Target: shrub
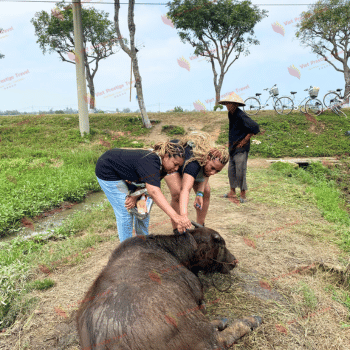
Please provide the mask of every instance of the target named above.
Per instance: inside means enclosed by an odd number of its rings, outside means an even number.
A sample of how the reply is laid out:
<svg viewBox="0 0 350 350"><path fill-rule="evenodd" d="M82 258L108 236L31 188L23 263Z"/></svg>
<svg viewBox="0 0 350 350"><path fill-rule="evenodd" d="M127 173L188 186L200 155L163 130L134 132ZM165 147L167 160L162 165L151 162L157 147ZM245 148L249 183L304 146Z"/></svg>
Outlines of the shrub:
<svg viewBox="0 0 350 350"><path fill-rule="evenodd" d="M219 105L215 105L214 107L214 111L216 111L218 109L222 110L223 109L223 105L217 104Z"/></svg>
<svg viewBox="0 0 350 350"><path fill-rule="evenodd" d="M179 106L174 108L174 112L183 112L183 111L182 107Z"/></svg>
<svg viewBox="0 0 350 350"><path fill-rule="evenodd" d="M164 125L162 128L162 132L165 132L168 136L177 135L184 135L185 133L185 132L184 128L180 126L170 125Z"/></svg>
<svg viewBox="0 0 350 350"><path fill-rule="evenodd" d="M55 284L55 282L53 280L45 278L46 279L40 280L36 280L31 282L27 284L27 289L28 291L35 290L46 290L54 286Z"/></svg>

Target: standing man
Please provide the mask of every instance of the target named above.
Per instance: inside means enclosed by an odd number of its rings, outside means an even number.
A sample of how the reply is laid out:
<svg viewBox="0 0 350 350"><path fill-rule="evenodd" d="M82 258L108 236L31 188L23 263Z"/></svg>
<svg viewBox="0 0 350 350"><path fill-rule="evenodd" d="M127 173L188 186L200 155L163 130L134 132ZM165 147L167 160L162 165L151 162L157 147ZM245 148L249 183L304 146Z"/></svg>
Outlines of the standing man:
<svg viewBox="0 0 350 350"><path fill-rule="evenodd" d="M246 193L247 189L246 176L248 155L250 148L250 138L254 135L260 132L258 124L254 121L243 111L237 107L245 105L241 97L234 93L233 93L218 102L219 103L226 106L228 111L229 125L229 147L230 159L229 163L228 174L230 185L230 192L224 195L225 198L232 198L237 203L239 203L236 194L236 188L240 187L240 202L243 203L246 201Z"/></svg>

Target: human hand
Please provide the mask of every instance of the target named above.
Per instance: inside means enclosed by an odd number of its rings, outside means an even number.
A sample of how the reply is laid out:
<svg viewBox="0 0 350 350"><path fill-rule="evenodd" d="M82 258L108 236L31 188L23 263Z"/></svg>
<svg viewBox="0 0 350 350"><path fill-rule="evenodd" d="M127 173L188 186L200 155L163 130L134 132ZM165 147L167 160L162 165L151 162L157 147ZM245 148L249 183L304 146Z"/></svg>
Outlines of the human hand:
<svg viewBox="0 0 350 350"><path fill-rule="evenodd" d="M187 215L178 215L176 219L174 220L177 226L179 233L182 233L186 231L186 230L191 228L192 224L188 218Z"/></svg>
<svg viewBox="0 0 350 350"><path fill-rule="evenodd" d="M125 200L125 208L127 209L131 209L135 207L136 205L136 204L138 197L136 196L127 196Z"/></svg>
<svg viewBox="0 0 350 350"><path fill-rule="evenodd" d="M201 196L196 196L194 203L194 208L195 206L196 210L202 210L203 206L203 197Z"/></svg>
<svg viewBox="0 0 350 350"><path fill-rule="evenodd" d="M221 153L218 149L212 149L211 148L210 153L214 158L221 158L222 154Z"/></svg>
<svg viewBox="0 0 350 350"><path fill-rule="evenodd" d="M246 143L244 139L237 144L237 148L243 148Z"/></svg>

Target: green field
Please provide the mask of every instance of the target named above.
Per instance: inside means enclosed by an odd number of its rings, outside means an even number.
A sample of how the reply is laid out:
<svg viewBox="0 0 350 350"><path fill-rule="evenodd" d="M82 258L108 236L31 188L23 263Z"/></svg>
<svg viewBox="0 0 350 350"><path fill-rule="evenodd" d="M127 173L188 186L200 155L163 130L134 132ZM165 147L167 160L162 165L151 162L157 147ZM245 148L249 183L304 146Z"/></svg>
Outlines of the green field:
<svg viewBox="0 0 350 350"><path fill-rule="evenodd" d="M308 118L304 114L296 113L286 116L282 116L275 113L267 111L251 118L260 125L260 133L252 138L260 141L262 143L251 148L250 155L258 157L268 158L291 157L318 157L350 155L350 137L345 135L346 131L350 130L350 118L340 117L330 112L326 111L320 116ZM228 137L228 123L224 123L218 142L223 144L227 143ZM345 111L350 117L350 110Z"/></svg>
<svg viewBox="0 0 350 350"><path fill-rule="evenodd" d="M94 167L99 156L109 148L118 147L144 147L141 141L135 142L135 137L148 135L150 131L142 127L141 118L135 116L115 115L90 115L90 125L91 133L82 138L79 131L78 115L58 115L1 117L0 122L1 147L0 152L0 236L18 228L23 217L33 217L44 211L59 206L63 201L81 202L89 191L98 191L99 187L94 174ZM294 157L346 156L350 154L350 138L344 134L350 127L350 120L327 112L314 119L308 120L304 115L296 113L289 116L282 116L266 111L260 115L253 117L259 124L261 132L253 138L262 142L258 145L252 145L250 156L272 158L289 156ZM228 143L228 123L221 120L222 130L218 139L218 143ZM192 117L196 115L199 121L202 117L200 113L188 113ZM215 117L227 114L222 112L211 114ZM174 124L179 113L172 114Z"/></svg>
<svg viewBox="0 0 350 350"><path fill-rule="evenodd" d="M19 227L20 220L24 217L32 217L44 211L59 206L63 201L81 202L88 192L100 190L94 172L96 161L101 154L110 148L119 147L144 147L142 142L133 143L134 137L148 134L149 130L142 127L141 117L127 116L96 115L90 116L90 134L82 138L79 131L79 121L77 115L49 115L45 116L0 117L1 150L0 156L0 236Z"/></svg>
<svg viewBox="0 0 350 350"><path fill-rule="evenodd" d="M145 144L137 138L141 136L147 143L150 131L142 127L141 119L135 116L115 115L90 115L91 134L81 138L78 127L80 123L76 115L50 115L46 116L0 117L0 170L0 236L20 226L20 218L34 216L43 211L58 206L64 201L81 201L88 192L100 190L94 174L95 163L101 154L111 147L141 147ZM262 143L258 145L252 145L251 155L256 157L309 156L339 156L339 164L326 166L319 164L311 165L307 170L296 169L287 164L277 163L269 169L263 169L259 172L263 179L255 178L257 187L273 175L279 183L266 189L261 195L260 200L269 201L273 198L283 198L279 188L292 181L301 193L307 184L308 193L325 218L336 225L337 242L346 252L350 251L350 225L349 212L350 164L348 155L350 151L350 138L344 134L350 129L349 120L328 114L318 117L316 123L297 113L287 117L264 113L255 119L260 125L262 133L254 137ZM19 238L0 243L0 328L11 326L19 314L24 315L35 301L26 297L29 290L50 288L53 284L50 279L37 283L30 280L39 265L51 270L66 262L75 263L84 258L89 248L104 240L117 238L114 236L104 236L99 234L116 225L112 207L107 203L101 207L76 215L54 231L54 237L61 242L49 242L40 238L24 241ZM217 118L216 124L223 126L218 142L227 143L227 113L212 113L205 118ZM191 114L181 113L182 118L203 118L202 113ZM176 123L178 113L171 116L173 124L181 126L180 122ZM154 118L161 119L166 116L155 114ZM83 231L89 234L79 237ZM297 200L302 205L303 198Z"/></svg>

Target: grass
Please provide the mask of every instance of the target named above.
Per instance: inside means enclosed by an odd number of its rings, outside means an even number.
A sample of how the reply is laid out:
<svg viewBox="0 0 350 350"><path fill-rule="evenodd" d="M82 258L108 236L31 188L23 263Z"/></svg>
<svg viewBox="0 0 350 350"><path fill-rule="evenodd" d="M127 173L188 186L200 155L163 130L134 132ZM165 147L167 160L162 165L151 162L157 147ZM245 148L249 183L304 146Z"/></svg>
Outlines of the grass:
<svg viewBox="0 0 350 350"><path fill-rule="evenodd" d="M28 282L27 289L28 291L35 290L45 290L49 289L55 285L55 283L53 280L46 278L42 280L36 280L29 283Z"/></svg>
<svg viewBox="0 0 350 350"><path fill-rule="evenodd" d="M180 126L170 125L164 125L162 128L162 132L164 132L170 137L176 135L183 135L185 134L185 130L184 128Z"/></svg>
<svg viewBox="0 0 350 350"><path fill-rule="evenodd" d="M330 112L324 112L323 114L313 119L299 113L294 113L287 116L283 116L275 114L264 114L250 117L260 125L260 133L252 137L262 143L258 145L251 145L251 149L250 153L252 156L273 158L286 157L320 157L350 154L350 137L345 135L345 131L350 130L350 120L336 115ZM228 121L222 125L221 133L218 139L218 143L225 144L228 142Z"/></svg>
<svg viewBox="0 0 350 350"><path fill-rule="evenodd" d="M344 305L349 311L348 323L345 323L341 324L342 328L349 328L350 326L350 293L348 288L348 290L344 290L333 285L329 285L324 289L332 295L332 299Z"/></svg>
<svg viewBox="0 0 350 350"><path fill-rule="evenodd" d="M300 290L303 296L304 301L303 301L305 306L311 311L316 309L318 302L318 300L314 292L305 282L301 281L300 284L301 285Z"/></svg>
<svg viewBox="0 0 350 350"><path fill-rule="evenodd" d="M81 201L88 192L100 190L94 175L95 164L99 156L108 149L114 147L143 147L143 142L131 143L138 137L149 134L149 130L142 127L141 119L136 117L105 115L90 116L91 134L81 137L78 128L78 116L61 115L39 117L32 116L0 118L1 147L0 154L0 235L16 229L24 216L34 216L43 211L57 206L64 201ZM35 280L40 267L49 272L67 265L77 264L91 253L93 247L103 240L115 239L115 235L107 236L101 234L115 226L114 215L111 205L108 204L74 216L62 226L54 230L53 237L61 242L46 241L40 238L24 241L18 238L7 242L0 243L0 329L9 326L20 316L29 312L35 303L28 290L52 287L50 280ZM350 225L346 204L338 188L341 183L345 190L349 172L344 172L344 168L329 168L312 165L307 171L276 163L271 169L255 172L252 183L259 187L259 200L272 206L281 205L300 211L304 210L305 202L311 207L318 206L327 220L334 223L338 236L342 238L340 243L346 252L350 249ZM262 132L256 138L263 142L259 145L252 145L252 154L273 157L275 153L261 150L267 131L275 130L268 142L273 142L276 149L281 150L284 146L282 135L292 130L300 130L293 135L293 140L301 145L308 137L313 139L314 135L307 129L314 125L295 113L292 117L271 116L266 113L256 119L261 126ZM342 134L341 128L346 128L345 120L329 116L329 120L317 121L325 125L324 133L330 138L333 131L332 151L336 154L349 150L349 139ZM303 226L303 232L322 240L318 232L326 232L316 221ZM325 154L330 149L324 138L319 144ZM227 133L222 133L219 138L223 143L227 141ZM345 157L342 164L350 170L350 163ZM268 181L278 183L273 186L263 187ZM288 146L285 155L292 149ZM204 116L198 113L198 119ZM209 112L204 118L210 118ZM301 156L302 152L294 155Z"/></svg>
<svg viewBox="0 0 350 350"><path fill-rule="evenodd" d="M43 240L38 236L30 240L24 240L20 237L6 242L0 242L0 329L11 326L19 316L29 313L36 301L28 293L32 290L44 290L53 287L53 281L49 279L37 280L39 271L50 274L53 270L61 268L67 265L75 265L90 255L97 243L115 238L115 235L99 235L115 225L113 210L109 203L106 203L83 212L78 212L67 220L59 228L55 229L51 238L62 241L58 243L54 241ZM86 235L81 236L84 231Z"/></svg>
<svg viewBox="0 0 350 350"><path fill-rule="evenodd" d="M318 163L312 163L305 171L301 168L294 168L291 164L279 162L277 162L271 165L271 169L279 173L288 178L295 178L299 182L307 185L306 190L309 194L311 194L325 219L330 222L336 223L338 232L341 238L340 244L345 251L350 251L350 217L348 211L349 207L346 203L333 178L337 176L338 172L335 170L331 170Z"/></svg>
<svg viewBox="0 0 350 350"><path fill-rule="evenodd" d="M149 134L149 129L143 128L141 118L106 115L97 115L90 116L90 123L91 133L83 137L80 136L78 115L68 115L60 116L52 115L41 117L34 116L16 117L1 117L0 122L1 145L0 154L0 236L19 227L20 221L24 216L33 217L44 211L59 206L63 201L81 202L88 192L100 190L94 172L96 162L100 155L110 148L119 147L144 147L142 142L133 143L135 137Z"/></svg>

